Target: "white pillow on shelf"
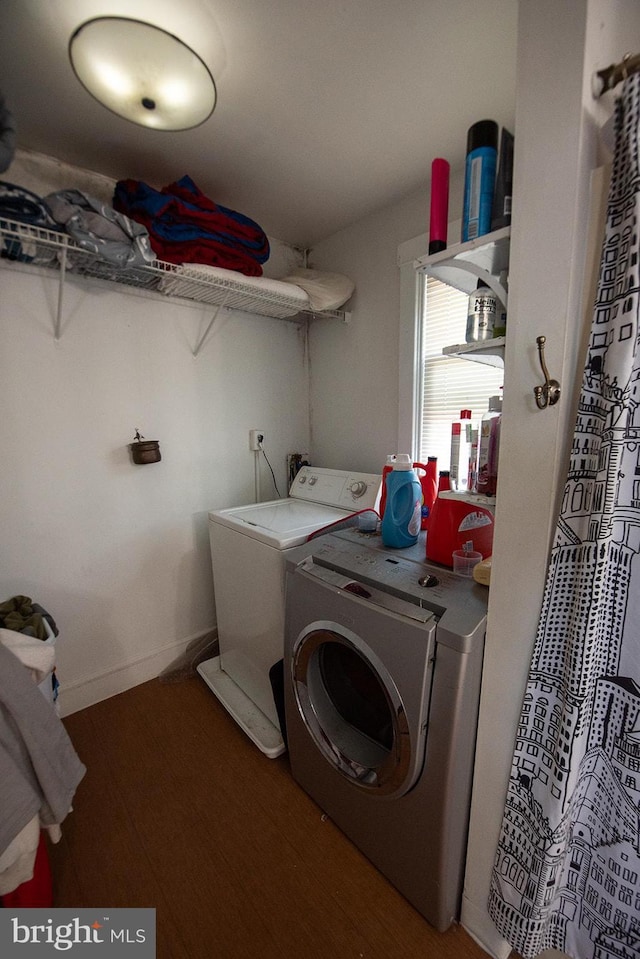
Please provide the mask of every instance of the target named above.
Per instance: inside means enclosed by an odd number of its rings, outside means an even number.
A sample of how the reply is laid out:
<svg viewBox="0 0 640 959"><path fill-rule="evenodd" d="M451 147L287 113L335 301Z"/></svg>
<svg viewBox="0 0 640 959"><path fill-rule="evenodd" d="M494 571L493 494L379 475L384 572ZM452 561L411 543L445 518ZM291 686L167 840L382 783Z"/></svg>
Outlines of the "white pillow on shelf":
<svg viewBox="0 0 640 959"><path fill-rule="evenodd" d="M311 309L315 311L332 310L339 309L350 298L354 291L356 285L345 275L320 270L298 267L286 277L281 278L281 282L289 283L300 287L308 294Z"/></svg>

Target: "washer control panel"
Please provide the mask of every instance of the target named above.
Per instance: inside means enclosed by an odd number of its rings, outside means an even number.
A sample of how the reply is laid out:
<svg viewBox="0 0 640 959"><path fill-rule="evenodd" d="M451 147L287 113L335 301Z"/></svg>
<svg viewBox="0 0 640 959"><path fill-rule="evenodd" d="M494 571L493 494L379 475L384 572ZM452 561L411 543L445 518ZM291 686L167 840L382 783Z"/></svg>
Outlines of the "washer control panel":
<svg viewBox="0 0 640 959"><path fill-rule="evenodd" d="M366 509L374 509L379 498L381 483L381 475L303 466L296 475L289 492L289 497L349 510L354 512Z"/></svg>

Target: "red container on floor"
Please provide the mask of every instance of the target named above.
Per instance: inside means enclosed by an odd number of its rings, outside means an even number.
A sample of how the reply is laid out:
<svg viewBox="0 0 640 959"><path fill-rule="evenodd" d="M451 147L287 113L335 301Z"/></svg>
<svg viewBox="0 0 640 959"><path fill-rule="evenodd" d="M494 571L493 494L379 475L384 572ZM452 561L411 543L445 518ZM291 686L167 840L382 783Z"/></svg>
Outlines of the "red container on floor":
<svg viewBox="0 0 640 959"><path fill-rule="evenodd" d="M4 908L49 908L53 906L52 880L48 854L44 833L41 832L35 859L33 877L20 885L14 890L0 897Z"/></svg>

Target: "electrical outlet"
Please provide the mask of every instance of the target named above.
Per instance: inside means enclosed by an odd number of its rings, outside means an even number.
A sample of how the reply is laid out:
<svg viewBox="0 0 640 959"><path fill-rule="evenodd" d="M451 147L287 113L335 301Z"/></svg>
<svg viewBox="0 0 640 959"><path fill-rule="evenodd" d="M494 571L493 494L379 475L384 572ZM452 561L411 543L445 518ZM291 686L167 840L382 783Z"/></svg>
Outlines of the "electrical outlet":
<svg viewBox="0 0 640 959"><path fill-rule="evenodd" d="M296 452L287 454L287 466L288 484L290 488L298 472L303 465L311 465L309 454L305 452L301 453Z"/></svg>
<svg viewBox="0 0 640 959"><path fill-rule="evenodd" d="M264 434L263 430L253 429L249 431L249 448L253 451L259 451L262 447L264 440Z"/></svg>

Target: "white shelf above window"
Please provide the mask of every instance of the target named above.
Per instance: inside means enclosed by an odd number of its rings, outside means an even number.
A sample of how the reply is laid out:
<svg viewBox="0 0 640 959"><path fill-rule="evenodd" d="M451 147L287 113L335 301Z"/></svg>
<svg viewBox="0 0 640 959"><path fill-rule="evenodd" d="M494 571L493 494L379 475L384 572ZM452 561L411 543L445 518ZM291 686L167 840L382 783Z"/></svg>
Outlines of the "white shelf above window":
<svg viewBox="0 0 640 959"><path fill-rule="evenodd" d="M508 292L506 286L506 277L508 273L510 245L510 227L506 227L467 242L454 245L438 253L422 257L414 262L415 270L431 277L463 293L469 294L476 289L479 279L491 288L506 309L508 305ZM505 340L503 336L480 342L457 344L446 347L442 351L444 355L473 361L496 367L504 367Z"/></svg>
<svg viewBox="0 0 640 959"><path fill-rule="evenodd" d="M471 360L495 367L504 367L504 353L506 338L502 336L480 342L459 344L446 347L442 351L444 355Z"/></svg>
<svg viewBox="0 0 640 959"><path fill-rule="evenodd" d="M470 293L476 289L479 279L491 287L506 308L508 295L506 287L500 282L500 275L509 268L510 227L505 227L492 233L481 236L471 241L454 245L441 252L419 258L414 265L416 270L427 274L464 293Z"/></svg>

